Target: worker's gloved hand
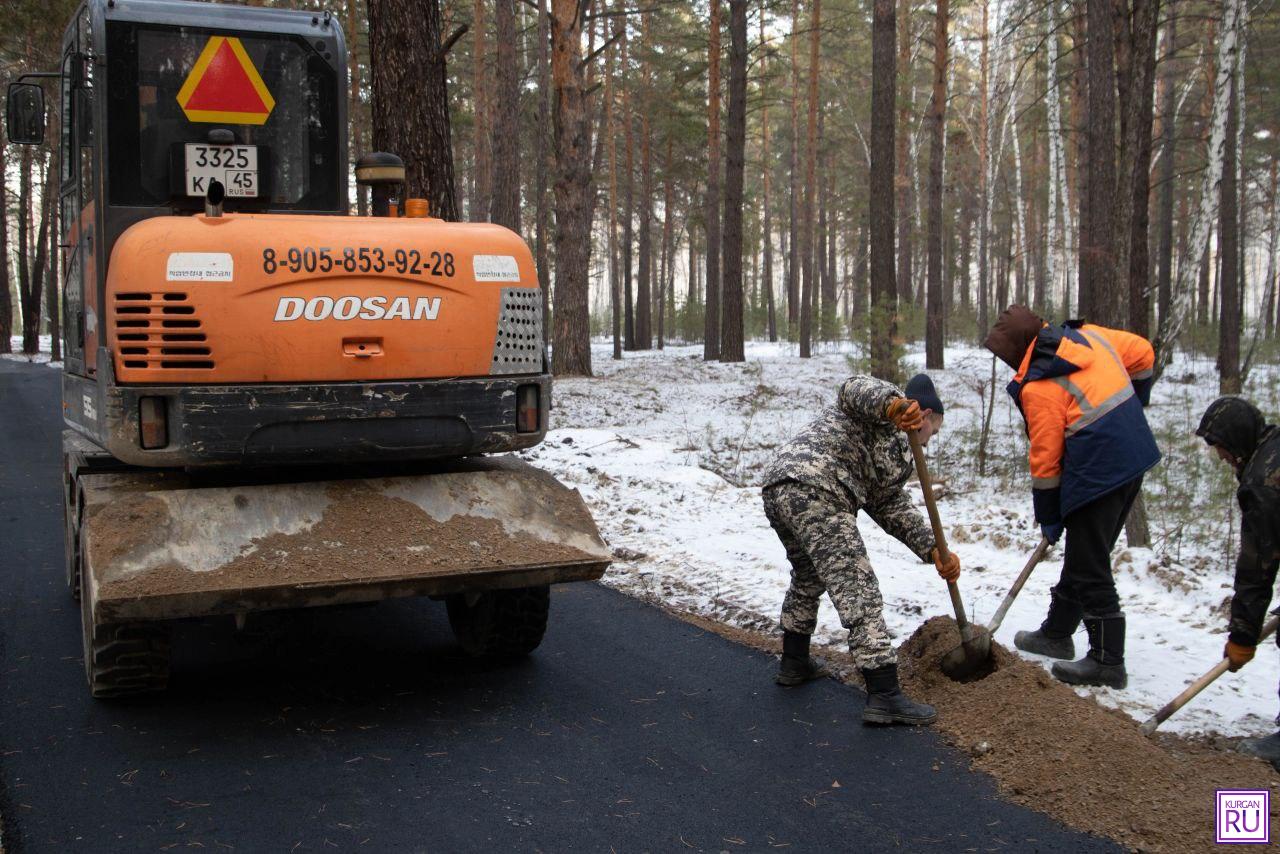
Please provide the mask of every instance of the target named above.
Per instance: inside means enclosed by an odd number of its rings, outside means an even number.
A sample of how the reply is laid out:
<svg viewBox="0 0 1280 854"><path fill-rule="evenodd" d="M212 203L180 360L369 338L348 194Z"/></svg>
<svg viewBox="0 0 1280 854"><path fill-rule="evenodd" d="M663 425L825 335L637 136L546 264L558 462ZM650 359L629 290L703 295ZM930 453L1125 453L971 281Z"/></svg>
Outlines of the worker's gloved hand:
<svg viewBox="0 0 1280 854"><path fill-rule="evenodd" d="M936 568L941 578L949 583L957 580L961 571L961 566L958 556L952 552L949 553L944 561L939 551L936 547L932 551L931 555Z"/></svg>
<svg viewBox="0 0 1280 854"><path fill-rule="evenodd" d="M923 424L923 415L917 402L911 399L899 397L891 400L886 407L886 417L902 431L907 432L918 430Z"/></svg>
<svg viewBox="0 0 1280 854"><path fill-rule="evenodd" d="M1224 649L1224 657L1228 659L1230 663L1228 669L1232 672L1236 672L1255 657L1256 646L1244 646L1228 641Z"/></svg>
<svg viewBox="0 0 1280 854"><path fill-rule="evenodd" d="M1063 534L1065 525L1061 522L1050 524L1041 523L1042 536L1052 545L1056 544Z"/></svg>

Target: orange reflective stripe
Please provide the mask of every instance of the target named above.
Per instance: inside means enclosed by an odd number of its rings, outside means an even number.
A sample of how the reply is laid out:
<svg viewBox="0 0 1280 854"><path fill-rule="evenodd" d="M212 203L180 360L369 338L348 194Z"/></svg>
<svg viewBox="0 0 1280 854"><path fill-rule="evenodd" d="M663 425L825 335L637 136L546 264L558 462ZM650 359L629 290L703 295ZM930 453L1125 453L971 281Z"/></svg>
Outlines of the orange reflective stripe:
<svg viewBox="0 0 1280 854"><path fill-rule="evenodd" d="M1032 477L1032 485L1033 489L1048 489L1060 487L1060 476L1053 476L1051 477Z"/></svg>

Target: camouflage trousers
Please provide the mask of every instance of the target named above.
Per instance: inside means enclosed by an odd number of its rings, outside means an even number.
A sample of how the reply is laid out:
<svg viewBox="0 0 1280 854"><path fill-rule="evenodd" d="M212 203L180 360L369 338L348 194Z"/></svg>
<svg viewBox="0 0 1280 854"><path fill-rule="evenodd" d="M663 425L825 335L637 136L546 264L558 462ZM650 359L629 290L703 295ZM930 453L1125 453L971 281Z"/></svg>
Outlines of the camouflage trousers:
<svg viewBox="0 0 1280 854"><path fill-rule="evenodd" d="M784 482L764 488L763 498L766 515L784 545L791 568L791 583L783 603L780 621L782 630L811 635L815 629L820 596L827 592L849 637L850 652L857 667L868 669L896 663L896 653L883 617L883 599L857 526L856 510L826 491L795 482Z"/></svg>

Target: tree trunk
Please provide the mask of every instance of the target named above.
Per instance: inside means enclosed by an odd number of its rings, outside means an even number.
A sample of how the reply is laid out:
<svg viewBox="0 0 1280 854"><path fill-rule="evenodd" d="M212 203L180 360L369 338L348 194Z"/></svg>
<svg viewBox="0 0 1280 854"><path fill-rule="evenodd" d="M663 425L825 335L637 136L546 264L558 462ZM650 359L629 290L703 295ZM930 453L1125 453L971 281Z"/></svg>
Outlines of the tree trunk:
<svg viewBox="0 0 1280 854"><path fill-rule="evenodd" d="M1170 310L1173 262L1175 165L1176 153L1176 70L1173 58L1177 49L1177 19L1174 2L1170 2L1166 41L1167 57L1161 78L1162 95L1161 116L1161 155L1160 176L1157 316L1160 324L1165 322Z"/></svg>
<svg viewBox="0 0 1280 854"><path fill-rule="evenodd" d="M982 340L987 334L990 323L990 248L989 244L991 227L990 174L990 109L989 4L987 0L982 0L980 64L979 147L979 170L978 264L979 270L978 293L978 339Z"/></svg>
<svg viewBox="0 0 1280 854"><path fill-rule="evenodd" d="M943 170L946 93L946 78L948 62L948 31L949 15L948 0L936 0L934 40L935 51L933 85L930 106L931 132L928 194L929 198L928 229L926 368L944 369L944 314L942 268Z"/></svg>
<svg viewBox="0 0 1280 854"><path fill-rule="evenodd" d="M897 173L896 181L897 197L897 265L896 270L898 302L910 302L913 297L912 263L914 247L914 239L911 217L912 164L909 149L911 126L913 91L911 52L911 0L899 0L897 19L898 56L897 61L898 113L895 162Z"/></svg>
<svg viewBox="0 0 1280 854"><path fill-rule="evenodd" d="M651 89L651 65L647 55L642 60L642 99L639 106L641 121L640 137L641 153L641 197L638 248L639 256L635 316L635 349L640 350L652 350L652 295L654 278L652 232L653 216L652 135L650 117L653 101ZM650 50L650 12L643 14L642 35L643 45L646 51Z"/></svg>
<svg viewBox="0 0 1280 854"><path fill-rule="evenodd" d="M459 219L455 188L447 91L446 59L441 50L441 21L438 0L369 0L369 41L371 58L373 149L397 154L406 162L406 196L428 198L432 215L450 221ZM433 46L424 58L423 45Z"/></svg>
<svg viewBox="0 0 1280 854"><path fill-rule="evenodd" d="M1207 166L1203 173L1199 201L1190 232L1189 244L1193 251L1203 251L1207 262L1210 233L1216 198L1221 191L1227 135L1227 114L1231 107L1231 93L1237 57L1241 0L1224 0L1220 33L1217 43L1217 59L1211 116ZM1158 374L1168 363L1186 317L1191 288L1191 276L1196 265L1184 264L1179 266L1177 284L1174 290L1168 323L1162 319L1156 341ZM1202 283L1201 311L1205 311L1207 281Z"/></svg>
<svg viewBox="0 0 1280 854"><path fill-rule="evenodd" d="M771 200L771 185L772 163L770 157L770 131L768 110L769 95L765 92L762 98L762 115L761 119L762 135L761 159L763 224L762 228L763 246L763 277L767 314L766 320L768 340L775 343L778 339L774 290L773 249L773 230ZM762 90L768 78L768 52L766 48L765 24L767 7L767 0L761 0L760 22L761 70Z"/></svg>
<svg viewBox="0 0 1280 854"><path fill-rule="evenodd" d="M747 0L730 0L730 37L728 106L726 132L726 162L724 208L722 327L719 357L723 362L744 362L743 259L743 192L745 157L747 64Z"/></svg>
<svg viewBox="0 0 1280 854"><path fill-rule="evenodd" d="M1040 310L1044 311L1055 298L1058 283L1064 233L1061 212L1065 198L1064 165L1064 148L1062 139L1061 98L1059 80L1059 45L1057 12L1058 8L1057 0L1052 0L1047 6L1048 73L1046 77L1049 161L1048 172L1048 204L1046 215L1045 267L1047 280L1047 293L1045 301Z"/></svg>
<svg viewBox="0 0 1280 854"><path fill-rule="evenodd" d="M895 131L894 98L896 73L895 38L895 0L873 0L871 124L871 166L869 172L871 300L870 346L872 374L883 379L898 379L893 347L896 336L896 284L894 270L894 174L894 139Z"/></svg>
<svg viewBox="0 0 1280 854"><path fill-rule="evenodd" d="M496 86L492 124L491 150L493 159L489 220L520 233L520 84L516 45L516 0L495 0Z"/></svg>
<svg viewBox="0 0 1280 854"><path fill-rule="evenodd" d="M1086 0L1088 34L1086 56L1088 81L1087 126L1088 152L1087 231L1082 234L1081 249L1080 315L1093 322L1117 327L1124 324L1119 290L1115 280L1116 256L1116 224L1115 208L1117 201L1115 153L1115 89L1113 19L1113 3L1109 0Z"/></svg>
<svg viewBox="0 0 1280 854"><path fill-rule="evenodd" d="M1076 257L1076 294L1083 293L1086 286L1084 279L1084 249L1087 241L1089 204L1089 146L1086 104L1089 90L1088 77L1088 64L1086 56L1088 37L1088 21L1083 5L1086 0L1074 0L1075 12L1073 16L1075 66L1073 70L1073 89L1071 103L1071 122L1076 138L1076 205L1078 216L1074 245ZM1065 292L1065 315L1084 316L1084 305L1077 299L1075 312L1071 307L1071 289Z"/></svg>
<svg viewBox="0 0 1280 854"><path fill-rule="evenodd" d="M788 226L786 291L788 324L791 332L795 333L799 318L800 303L799 280L799 222L800 196L799 125L798 112L800 81L799 52L800 0L793 0L790 40L791 60L791 84L790 111L791 127L789 157L789 221Z"/></svg>
<svg viewBox="0 0 1280 854"><path fill-rule="evenodd" d="M61 335L61 318L59 296L59 241L60 227L58 197L58 156L51 152L47 166L44 203L47 207L47 228L48 252L44 281L45 311L51 342L50 353L52 362L62 360ZM58 139L60 134L59 122L55 116L50 128L53 139Z"/></svg>
<svg viewBox="0 0 1280 854"><path fill-rule="evenodd" d="M550 15L546 0L538 0L537 23L537 72L538 86L535 94L537 106L535 184L535 242L536 264L544 317L544 340L549 337L550 297L549 221L550 205L548 194L550 159L548 140L551 122L551 106L552 90L550 74Z"/></svg>
<svg viewBox="0 0 1280 854"><path fill-rule="evenodd" d="M1264 326L1267 337L1272 337L1275 332L1277 288L1277 250L1280 239L1278 232L1277 209L1277 196L1280 192L1277 171L1277 160L1273 157L1270 164L1270 193L1268 199L1268 227L1267 260L1266 272L1263 287L1267 296L1263 309L1264 315L1258 323Z"/></svg>
<svg viewBox="0 0 1280 854"><path fill-rule="evenodd" d="M803 225L800 252L803 276L800 311L800 331L799 354L802 359L811 356L812 318L815 284L814 231L817 143L817 110L821 13L821 0L813 0L810 24L810 46L808 92L808 116L807 120Z"/></svg>
<svg viewBox="0 0 1280 854"><path fill-rule="evenodd" d="M707 238L704 313L704 360L715 360L720 358L720 348L721 236L720 117L720 54L721 48L720 27L721 15L720 0L710 0L710 27L708 85L708 172L706 206L706 234Z"/></svg>
<svg viewBox="0 0 1280 854"><path fill-rule="evenodd" d="M673 222L675 215L674 192L673 137L668 129L666 150L663 165L664 195L664 209L662 247L661 251L663 271L659 281L657 305L658 310L657 325L657 349L664 349L666 329L665 322L667 296L670 290L671 272L674 264L673 233ZM668 126L671 121L668 114Z"/></svg>
<svg viewBox="0 0 1280 854"><path fill-rule="evenodd" d="M1148 322L1150 281L1148 236L1151 144L1156 38L1159 0L1132 0L1132 12L1116 15L1119 31L1117 35L1116 79L1120 97L1120 151L1117 173L1115 266L1114 278L1121 300L1109 322L1113 325L1123 325L1144 336L1149 334Z"/></svg>
<svg viewBox="0 0 1280 854"><path fill-rule="evenodd" d="M607 61L608 65L605 73L604 92L606 116L607 154L609 166L608 262L611 308L611 320L613 345L612 358L621 361L623 352L622 331L622 299L617 240L618 221L617 138L617 113L613 86L615 77L614 60L614 49L610 48Z"/></svg>
<svg viewBox="0 0 1280 854"><path fill-rule="evenodd" d="M470 27L473 40L472 71L473 141L473 156L469 218L473 222L486 221L490 208L491 176L490 142L489 89L487 74L485 0L474 0L472 21Z"/></svg>
<svg viewBox="0 0 1280 854"><path fill-rule="evenodd" d="M32 352L27 349L27 318L30 288L31 243L30 232L32 213L32 188L31 183L32 155L30 146L22 146L19 160L18 217L17 240L17 276L18 314L22 326L23 352ZM7 212L0 211L0 215L7 215Z"/></svg>
<svg viewBox="0 0 1280 854"><path fill-rule="evenodd" d="M820 187L825 215L825 221L822 231L826 254L822 284L823 300L823 309L821 317L821 326L822 340L833 340L837 337L838 307L838 297L836 279L836 254L838 227L837 213L832 203L832 185L829 153L821 157L822 169L820 179ZM819 138L823 138L821 117Z"/></svg>
<svg viewBox="0 0 1280 854"><path fill-rule="evenodd" d="M554 91L554 118L556 169L554 185L556 201L554 323L553 371L558 375L591 375L589 296L590 208L592 190L591 153L581 50L582 19L578 0L552 0L552 76Z"/></svg>
<svg viewBox="0 0 1280 854"><path fill-rule="evenodd" d="M359 60L360 46L358 4L357 0L346 0L346 35L349 40L348 49L348 113L348 123L351 130L350 144L353 164L363 153L363 129L365 125L360 110L360 93L362 89ZM366 194L358 187L357 192L357 214L364 217L367 213L367 203Z"/></svg>
<svg viewBox="0 0 1280 854"><path fill-rule="evenodd" d="M634 142L630 68L628 57L629 50L628 25L625 15L623 19L623 34L621 38L622 78L624 82L622 100L622 118L624 129L624 197L622 255L624 302L624 347L628 350L636 350L635 312L632 287L634 226ZM624 0L618 0L618 11L624 10Z"/></svg>
<svg viewBox="0 0 1280 854"><path fill-rule="evenodd" d="M1241 273L1239 262L1239 241L1238 218L1239 202L1237 176L1238 100L1237 76L1233 73L1230 80L1229 110L1227 114L1219 207L1219 228L1218 257L1221 266L1218 287L1220 295L1219 342L1218 351L1220 395L1240 394Z"/></svg>
<svg viewBox="0 0 1280 854"><path fill-rule="evenodd" d="M860 321L865 325L866 315L868 308L868 272L870 251L869 246L869 233L870 229L868 213L864 205L861 214L858 230L859 241L853 276L852 297L852 305L850 309L850 319Z"/></svg>
<svg viewBox="0 0 1280 854"><path fill-rule="evenodd" d="M45 163L40 196L39 218L36 224L36 245L34 262L31 268L28 289L22 296L23 320L23 352L27 354L39 353L39 338L47 264L50 257L50 230L51 212L56 194L55 184L56 176L56 158L51 151Z"/></svg>
<svg viewBox="0 0 1280 854"><path fill-rule="evenodd" d="M0 354L7 354L12 352L11 338L12 334L13 309L11 292L9 249L8 212L8 192L7 181L0 179ZM7 175L5 154L8 146L4 141L0 141L0 176Z"/></svg>

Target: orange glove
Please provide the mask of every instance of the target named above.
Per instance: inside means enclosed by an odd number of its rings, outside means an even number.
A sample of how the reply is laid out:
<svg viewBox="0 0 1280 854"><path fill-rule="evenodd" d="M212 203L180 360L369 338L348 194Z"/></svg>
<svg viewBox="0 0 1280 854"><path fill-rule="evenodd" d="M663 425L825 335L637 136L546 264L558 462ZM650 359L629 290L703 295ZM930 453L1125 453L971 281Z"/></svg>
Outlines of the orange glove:
<svg viewBox="0 0 1280 854"><path fill-rule="evenodd" d="M961 570L960 562L958 556L951 551L944 562L941 556L939 550L935 548L932 552L932 558L939 575L944 581L953 582L957 580L960 574Z"/></svg>
<svg viewBox="0 0 1280 854"><path fill-rule="evenodd" d="M1230 660L1229 671L1236 672L1255 657L1256 647L1252 646L1244 646L1228 641L1224 650L1224 657Z"/></svg>
<svg viewBox="0 0 1280 854"><path fill-rule="evenodd" d="M907 432L918 430L923 424L923 415L917 402L907 398L898 397L891 400L886 407L886 417L902 431Z"/></svg>

